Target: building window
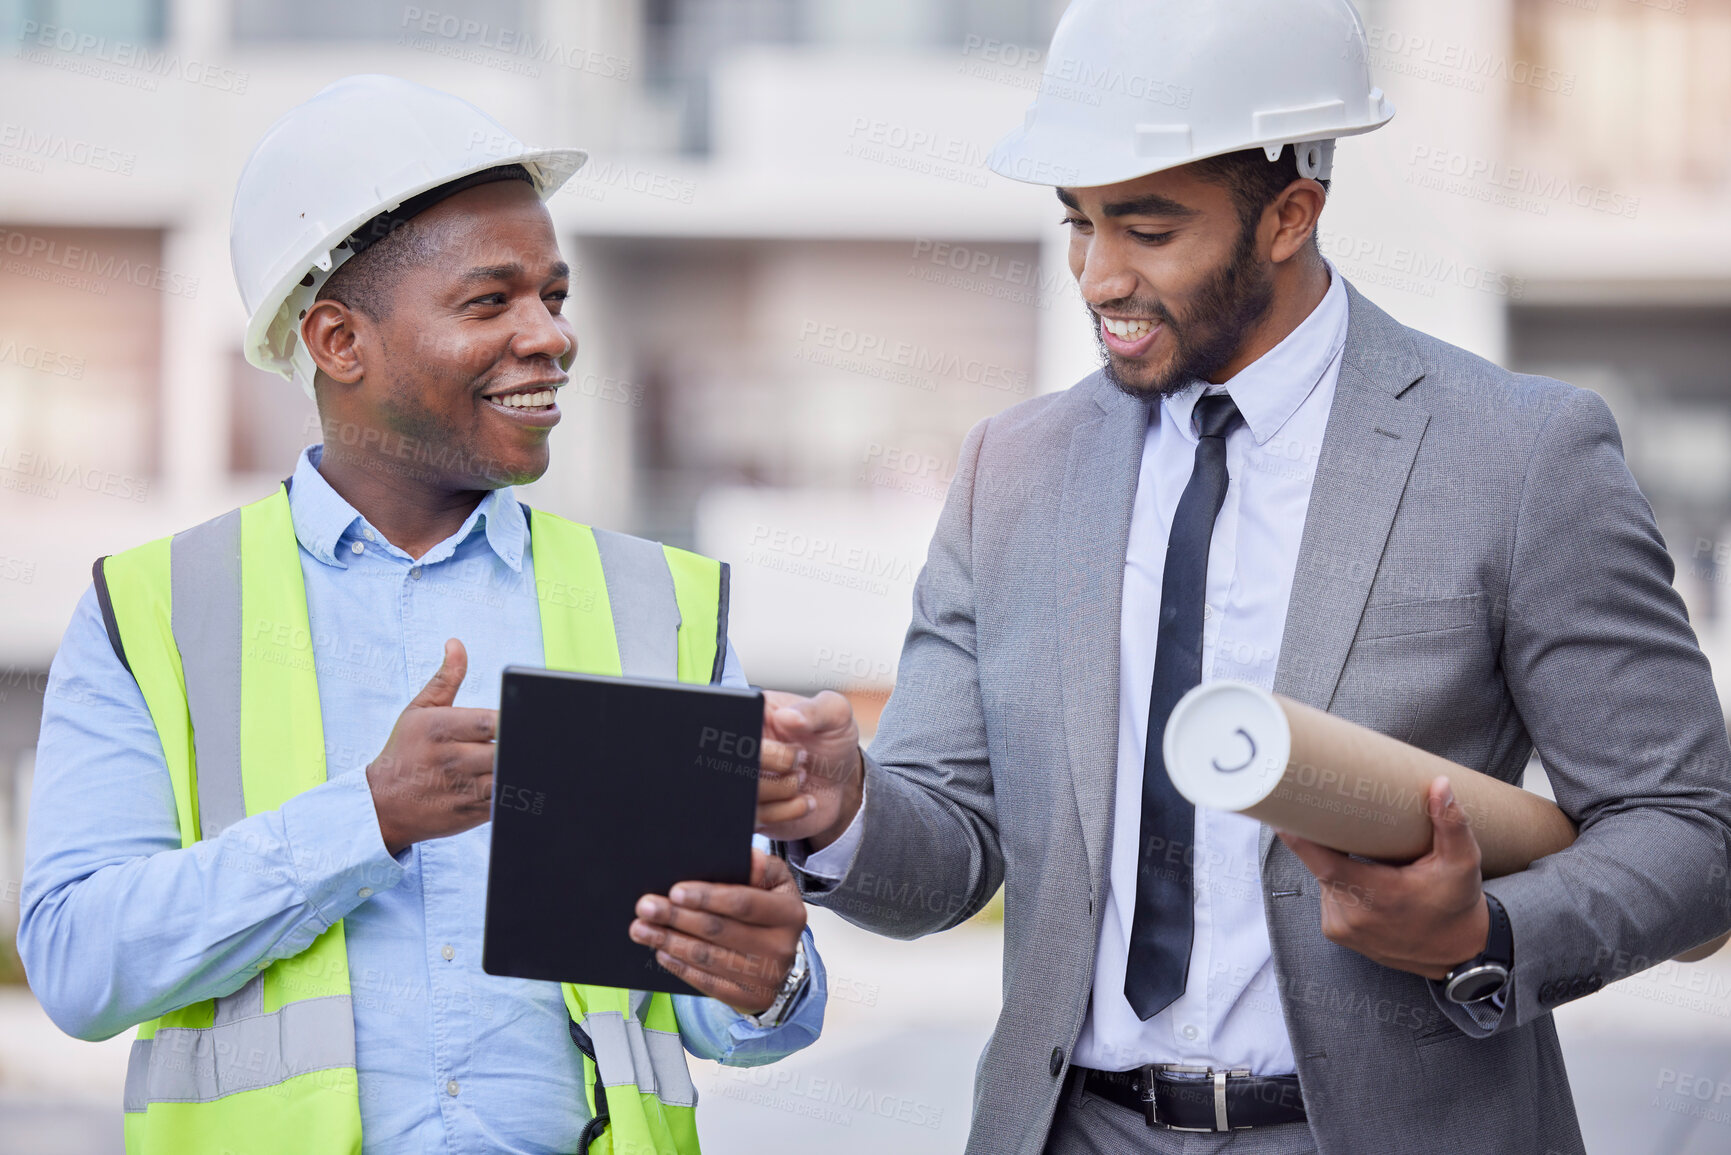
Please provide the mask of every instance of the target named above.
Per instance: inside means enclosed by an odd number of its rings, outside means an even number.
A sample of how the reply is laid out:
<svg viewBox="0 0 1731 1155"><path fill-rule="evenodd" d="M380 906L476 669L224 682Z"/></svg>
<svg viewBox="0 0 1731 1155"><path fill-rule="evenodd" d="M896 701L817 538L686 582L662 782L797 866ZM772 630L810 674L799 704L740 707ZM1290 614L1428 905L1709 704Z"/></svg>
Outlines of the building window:
<svg viewBox="0 0 1731 1155"><path fill-rule="evenodd" d="M129 497L142 492L157 468L160 342L165 295L198 293L198 281L162 267L162 234L156 230L20 226L0 225L0 456L0 480L49 498L80 489Z"/></svg>
<svg viewBox="0 0 1731 1155"><path fill-rule="evenodd" d="M507 43L530 29L525 0L444 0L420 9L399 4L367 4L346 0L235 0L233 38L240 43L394 40L409 33L432 34L455 45L483 46L499 44L501 32L508 32ZM434 32L427 33L420 24L431 19Z"/></svg>
<svg viewBox="0 0 1731 1155"><path fill-rule="evenodd" d="M704 154L710 149L710 71L716 60L734 49L754 45L799 44L838 48L897 49L907 52L958 51L971 40L1008 42L1044 52L1060 7L1043 0L877 0L866 5L855 0L646 0L642 7L648 84L678 118L678 147L687 153Z"/></svg>
<svg viewBox="0 0 1731 1155"><path fill-rule="evenodd" d="M1685 185L1704 192L1723 191L1731 181L1731 66L1731 0L1517 0L1510 68L1515 87L1515 123L1524 156L1541 159L1563 173L1618 189L1631 185Z"/></svg>
<svg viewBox="0 0 1731 1155"><path fill-rule="evenodd" d="M0 0L0 25L10 39L34 42L43 36L61 32L140 44L159 44L166 36L167 0Z"/></svg>

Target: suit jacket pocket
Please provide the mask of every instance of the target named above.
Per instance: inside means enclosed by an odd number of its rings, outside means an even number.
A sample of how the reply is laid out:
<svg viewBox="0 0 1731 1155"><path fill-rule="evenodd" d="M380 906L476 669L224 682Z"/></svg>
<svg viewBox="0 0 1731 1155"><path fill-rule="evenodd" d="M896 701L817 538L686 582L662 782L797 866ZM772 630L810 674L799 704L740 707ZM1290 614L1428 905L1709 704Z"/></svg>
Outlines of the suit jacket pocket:
<svg viewBox="0 0 1731 1155"><path fill-rule="evenodd" d="M1470 627L1481 623L1486 615L1488 600L1483 594L1469 594L1453 597L1405 601L1367 605L1362 617L1354 643L1362 643L1374 640L1442 632Z"/></svg>

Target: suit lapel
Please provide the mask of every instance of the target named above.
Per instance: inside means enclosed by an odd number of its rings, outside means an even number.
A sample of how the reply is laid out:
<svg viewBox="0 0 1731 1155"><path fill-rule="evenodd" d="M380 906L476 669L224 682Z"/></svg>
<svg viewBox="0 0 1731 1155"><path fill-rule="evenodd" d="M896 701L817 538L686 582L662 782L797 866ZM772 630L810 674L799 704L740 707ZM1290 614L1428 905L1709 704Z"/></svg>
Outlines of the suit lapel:
<svg viewBox="0 0 1731 1155"><path fill-rule="evenodd" d="M1148 409L1096 376L1091 385L1100 414L1078 424L1072 432L1061 499L1055 571L1061 689L1070 768L1094 893L1100 893L1107 845L1111 835L1117 752L1122 585L1130 525L1148 419Z"/></svg>
<svg viewBox="0 0 1731 1155"><path fill-rule="evenodd" d="M1349 286L1349 321L1341 368L1307 512L1275 680L1275 691L1324 710L1330 706L1430 415L1399 396L1425 373L1404 328ZM1272 840L1272 831L1264 827L1261 846L1264 862Z"/></svg>

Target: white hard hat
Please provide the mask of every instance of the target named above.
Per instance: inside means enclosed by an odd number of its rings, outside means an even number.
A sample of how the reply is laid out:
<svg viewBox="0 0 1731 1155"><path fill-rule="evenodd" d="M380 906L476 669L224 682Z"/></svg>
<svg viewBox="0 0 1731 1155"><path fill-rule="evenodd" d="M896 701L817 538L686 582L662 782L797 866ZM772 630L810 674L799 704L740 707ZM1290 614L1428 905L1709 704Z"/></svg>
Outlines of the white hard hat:
<svg viewBox="0 0 1731 1155"><path fill-rule="evenodd" d="M243 302L249 313L243 352L251 364L296 380L311 395L315 367L299 336L299 322L331 273L354 253L345 243L358 227L421 193L500 165L522 165L544 201L588 160L584 150L529 148L481 111L458 97L392 76L360 74L333 83L277 121L254 149L239 178L231 219L231 258Z"/></svg>
<svg viewBox="0 0 1731 1155"><path fill-rule="evenodd" d="M1055 30L1042 81L1022 127L1002 138L987 160L999 175L1031 183L1083 187L1116 183L1209 157L1254 147L1264 147L1273 161L1285 144L1296 144L1301 174L1327 180L1335 137L1371 131L1392 118L1394 106L1370 81L1364 25L1349 0L1074 0Z"/></svg>

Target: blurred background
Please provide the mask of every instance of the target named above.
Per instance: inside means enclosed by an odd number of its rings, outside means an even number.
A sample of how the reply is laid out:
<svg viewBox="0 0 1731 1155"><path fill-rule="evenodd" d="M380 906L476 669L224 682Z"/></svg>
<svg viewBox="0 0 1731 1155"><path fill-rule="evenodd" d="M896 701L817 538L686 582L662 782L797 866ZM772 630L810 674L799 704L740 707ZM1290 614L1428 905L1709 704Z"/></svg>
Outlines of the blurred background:
<svg viewBox="0 0 1731 1155"><path fill-rule="evenodd" d="M34 745L46 670L94 559L265 495L318 433L310 401L241 358L243 314L226 253L230 197L246 153L274 118L339 76L386 71L463 95L532 144L580 144L595 158L550 205L577 278L570 307L581 343L549 472L525 497L570 517L694 547L734 565L733 641L759 684L848 692L869 724L892 685L912 588L965 431L978 419L1091 371L1094 341L1066 266L1052 193L991 176L984 156L1032 97L1061 4L1051 0L474 0L0 0L0 942L0 1152L117 1152L125 1039L90 1045L61 1037L35 1006L11 956ZM1677 564L1677 582L1726 695L1731 686L1731 175L1731 0L1358 0L1371 34L1373 75L1400 110L1387 129L1341 142L1321 246L1340 271L1397 318L1501 363L1591 387L1609 401ZM757 1072L699 1071L709 1149L958 1152L965 1138L973 1065L996 1011L1000 932L989 917L920 944L878 940L814 912L835 987L825 1039L790 1063ZM1675 1153L1731 1151L1731 967L1723 957L1690 968L1670 963L1565 1008L1558 1015L1591 1151ZM1722 1095L1678 1093L1706 1078Z"/></svg>

